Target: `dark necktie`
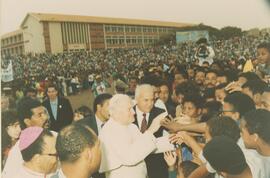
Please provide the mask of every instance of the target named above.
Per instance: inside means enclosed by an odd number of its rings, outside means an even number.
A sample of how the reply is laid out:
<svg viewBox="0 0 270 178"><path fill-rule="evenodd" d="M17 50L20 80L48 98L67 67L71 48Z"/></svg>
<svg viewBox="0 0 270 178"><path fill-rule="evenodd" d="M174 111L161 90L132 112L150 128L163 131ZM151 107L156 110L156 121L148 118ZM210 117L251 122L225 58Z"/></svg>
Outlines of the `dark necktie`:
<svg viewBox="0 0 270 178"><path fill-rule="evenodd" d="M144 112L143 117L143 119L141 125L141 131L140 129L141 133L144 133L147 129L147 123L146 119L146 115Z"/></svg>

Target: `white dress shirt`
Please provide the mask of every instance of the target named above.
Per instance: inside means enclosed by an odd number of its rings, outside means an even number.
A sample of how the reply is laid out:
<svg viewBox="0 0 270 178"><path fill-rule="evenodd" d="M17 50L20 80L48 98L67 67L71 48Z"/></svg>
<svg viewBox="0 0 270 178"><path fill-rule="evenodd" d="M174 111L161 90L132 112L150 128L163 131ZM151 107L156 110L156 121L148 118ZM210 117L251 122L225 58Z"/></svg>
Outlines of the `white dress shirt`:
<svg viewBox="0 0 270 178"><path fill-rule="evenodd" d="M138 122L139 130L141 130L141 126L143 118L143 116L144 112L140 111L140 110L137 105L136 108L137 120ZM148 125L149 117L150 113L145 113L146 115L146 119Z"/></svg>
<svg viewBox="0 0 270 178"><path fill-rule="evenodd" d="M102 128L102 124L103 126L104 124L97 116L96 114L95 117L97 125L98 132L99 134Z"/></svg>
<svg viewBox="0 0 270 178"><path fill-rule="evenodd" d="M141 126L143 118L143 114L144 114L138 107L137 105L136 107L136 111L138 126L139 126L139 130L141 130ZM150 113L144 113L146 114L146 118L147 124L148 126L148 124ZM165 130L163 130L163 136L168 135L170 134ZM165 112L167 113L166 109Z"/></svg>

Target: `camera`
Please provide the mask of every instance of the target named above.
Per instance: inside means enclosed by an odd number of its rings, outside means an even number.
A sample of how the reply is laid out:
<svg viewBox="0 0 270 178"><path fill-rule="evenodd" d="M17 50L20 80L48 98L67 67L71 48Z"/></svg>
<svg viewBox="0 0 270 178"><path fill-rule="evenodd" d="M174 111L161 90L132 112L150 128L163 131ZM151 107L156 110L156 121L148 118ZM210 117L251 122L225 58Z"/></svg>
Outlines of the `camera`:
<svg viewBox="0 0 270 178"><path fill-rule="evenodd" d="M209 53L208 55L207 47L203 44L201 44L198 48L198 54L197 52L198 56L199 57L205 58L208 57Z"/></svg>

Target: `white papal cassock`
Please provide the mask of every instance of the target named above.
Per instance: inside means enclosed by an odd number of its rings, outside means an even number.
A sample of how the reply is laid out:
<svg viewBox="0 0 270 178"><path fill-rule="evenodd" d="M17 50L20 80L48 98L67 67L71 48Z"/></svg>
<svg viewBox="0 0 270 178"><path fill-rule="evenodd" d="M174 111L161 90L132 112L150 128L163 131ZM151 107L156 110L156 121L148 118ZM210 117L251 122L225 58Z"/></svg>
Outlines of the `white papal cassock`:
<svg viewBox="0 0 270 178"><path fill-rule="evenodd" d="M100 132L99 137L101 141L102 157L100 169L100 172L106 172L106 178L147 178L147 172L146 165L144 161L145 157L152 152L156 150L156 140L152 133L147 131L143 134L138 130L137 126L133 124L127 125L122 125L112 119L109 119Z"/></svg>

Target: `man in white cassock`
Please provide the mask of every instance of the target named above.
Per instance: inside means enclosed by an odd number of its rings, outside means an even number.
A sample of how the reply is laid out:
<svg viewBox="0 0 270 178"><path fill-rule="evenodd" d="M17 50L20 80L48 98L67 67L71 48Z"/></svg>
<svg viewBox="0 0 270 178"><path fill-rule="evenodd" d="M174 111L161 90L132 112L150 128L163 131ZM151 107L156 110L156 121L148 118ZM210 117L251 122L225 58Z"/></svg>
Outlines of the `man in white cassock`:
<svg viewBox="0 0 270 178"><path fill-rule="evenodd" d="M155 138L153 134L160 128L160 121L166 116L166 112L161 114L155 118L148 130L142 134L136 125L132 124L134 121L134 113L132 102L130 98L126 95L121 94L117 94L112 97L109 106L110 118L108 122L104 125L100 133L99 137L101 141L102 158L99 172L105 172L107 178L147 178L147 172L146 165L144 161L146 156L153 152L158 152L159 149L162 149L160 145L165 145L159 143L158 139Z"/></svg>

